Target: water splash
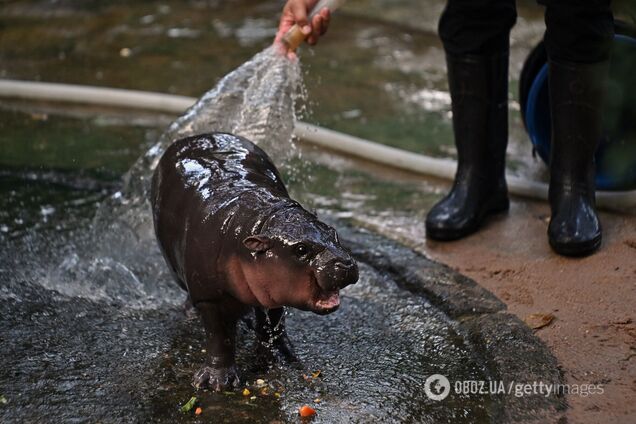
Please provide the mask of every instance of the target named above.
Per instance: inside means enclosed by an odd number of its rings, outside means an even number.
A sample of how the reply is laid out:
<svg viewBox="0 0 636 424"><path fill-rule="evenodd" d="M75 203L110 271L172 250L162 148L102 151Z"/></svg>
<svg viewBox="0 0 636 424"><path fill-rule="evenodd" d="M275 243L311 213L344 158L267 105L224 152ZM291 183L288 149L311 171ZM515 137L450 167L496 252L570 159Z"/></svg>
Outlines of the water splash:
<svg viewBox="0 0 636 424"><path fill-rule="evenodd" d="M128 198L147 197L149 182L154 169L166 148L175 140L189 136L212 131L228 132L245 137L267 151L277 165L281 166L295 154L292 136L295 120L295 110L297 101L303 94L300 67L298 61L290 61L273 46L258 53L254 57L220 80L214 88L206 93L183 115L171 124L155 145L143 156L137 162L127 174L123 192Z"/></svg>

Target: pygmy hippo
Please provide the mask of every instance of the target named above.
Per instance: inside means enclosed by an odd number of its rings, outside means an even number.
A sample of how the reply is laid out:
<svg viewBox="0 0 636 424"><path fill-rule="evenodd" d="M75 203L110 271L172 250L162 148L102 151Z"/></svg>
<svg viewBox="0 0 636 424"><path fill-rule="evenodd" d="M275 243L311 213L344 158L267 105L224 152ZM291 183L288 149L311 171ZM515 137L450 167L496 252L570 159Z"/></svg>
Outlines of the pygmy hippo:
<svg viewBox="0 0 636 424"><path fill-rule="evenodd" d="M273 347L278 355L294 361L293 350L285 332L283 305L322 314L333 312L340 306L339 289L356 282L358 278L358 267L348 251L341 246L336 231L290 198L277 170L265 152L246 139L228 133L211 133L178 140L167 149L154 172L151 199L155 230L161 250L177 281L189 294L189 299L201 316L207 337L208 363L194 375L193 385L218 391L239 384L235 361L235 333L238 320L254 308L256 333L260 341Z"/></svg>

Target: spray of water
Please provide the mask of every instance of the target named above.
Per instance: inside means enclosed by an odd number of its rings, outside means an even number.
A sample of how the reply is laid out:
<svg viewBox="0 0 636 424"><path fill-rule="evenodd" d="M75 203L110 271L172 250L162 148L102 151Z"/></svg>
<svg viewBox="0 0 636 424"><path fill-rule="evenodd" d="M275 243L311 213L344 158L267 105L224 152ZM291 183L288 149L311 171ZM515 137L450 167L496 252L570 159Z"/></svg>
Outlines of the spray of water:
<svg viewBox="0 0 636 424"><path fill-rule="evenodd" d="M70 295L93 298L114 299L135 307L156 307L165 303L179 303L183 298L167 273L155 241L148 195L153 171L166 148L174 141L187 136L215 131L230 132L247 138L266 150L277 165L284 169L299 155L292 136L295 120L296 103L303 97L302 81L299 63L288 59L273 46L264 50L220 80L214 88L203 95L186 113L171 124L152 148L136 162L125 176L123 188L103 203L97 212L91 234L77 242L76 252L64 259L61 265L54 267L44 279L43 285Z"/></svg>
<svg viewBox="0 0 636 424"><path fill-rule="evenodd" d="M183 115L174 122L160 138L158 142L135 164L127 176L124 192L128 197L142 196L146 198L152 172L165 149L175 140L197 134L213 131L228 132L242 136L252 141L268 152L278 165L284 164L293 154L294 149L292 135L295 119L294 111L301 84L301 74L298 62L289 60L280 54L276 47L272 46L257 54L238 68L221 79L215 87L206 93Z"/></svg>

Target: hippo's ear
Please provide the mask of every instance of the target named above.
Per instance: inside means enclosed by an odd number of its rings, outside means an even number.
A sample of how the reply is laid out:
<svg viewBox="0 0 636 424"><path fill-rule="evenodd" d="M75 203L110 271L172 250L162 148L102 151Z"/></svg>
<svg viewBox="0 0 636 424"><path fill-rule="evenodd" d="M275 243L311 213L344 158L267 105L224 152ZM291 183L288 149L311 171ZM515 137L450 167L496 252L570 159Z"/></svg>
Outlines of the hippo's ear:
<svg viewBox="0 0 636 424"><path fill-rule="evenodd" d="M249 249L256 252L264 252L271 248L271 241L268 237L260 235L256 235L254 236L249 236L243 240L243 244Z"/></svg>

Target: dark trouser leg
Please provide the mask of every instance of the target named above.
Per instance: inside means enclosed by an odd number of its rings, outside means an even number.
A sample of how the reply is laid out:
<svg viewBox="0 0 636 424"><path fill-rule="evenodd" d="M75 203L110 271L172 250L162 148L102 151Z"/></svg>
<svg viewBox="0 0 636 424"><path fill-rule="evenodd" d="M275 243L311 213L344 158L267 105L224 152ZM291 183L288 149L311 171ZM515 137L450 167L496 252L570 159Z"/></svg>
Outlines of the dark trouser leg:
<svg viewBox="0 0 636 424"><path fill-rule="evenodd" d="M278 359L292 362L297 360L294 351L293 347L286 333L285 325L284 308L267 309L255 308L256 325L255 329L260 343L259 348L259 353L274 353Z"/></svg>
<svg viewBox="0 0 636 424"><path fill-rule="evenodd" d="M613 20L608 1L549 0L541 2L547 6L546 13L547 30L545 38L549 61L549 82L552 125L552 147L550 165L550 184L549 197L552 213L548 234L550 244L559 254L579 256L591 253L600 246L602 236L600 223L595 208L594 155L602 134L602 108L613 30Z"/></svg>
<svg viewBox="0 0 636 424"><path fill-rule="evenodd" d="M614 22L609 0L539 0L538 3L546 6L545 20L546 24L545 43L549 59L561 62L586 63L597 63L609 60L614 32Z"/></svg>
<svg viewBox="0 0 636 424"><path fill-rule="evenodd" d="M514 0L449 0L440 22L439 31L446 53L450 93L452 98L453 126L458 157L458 165L454 183L450 193L429 211L426 221L427 237L439 240L451 240L463 237L477 230L487 215L507 209L509 205L505 180L505 156L508 132L508 62L509 32L516 19Z"/></svg>
<svg viewBox="0 0 636 424"><path fill-rule="evenodd" d="M214 391L218 391L237 386L239 381L235 363L235 345L237 317L234 311L227 310L219 303L201 302L196 304L196 308L200 313L206 334L208 362L205 367L198 371L195 375L192 383L196 388L207 387Z"/></svg>
<svg viewBox="0 0 636 424"><path fill-rule="evenodd" d="M446 54L454 56L472 55L477 56L490 56L494 54L507 53L509 49L509 33L516 20L516 9L514 0L448 0L446 7L440 18L438 31Z"/></svg>

